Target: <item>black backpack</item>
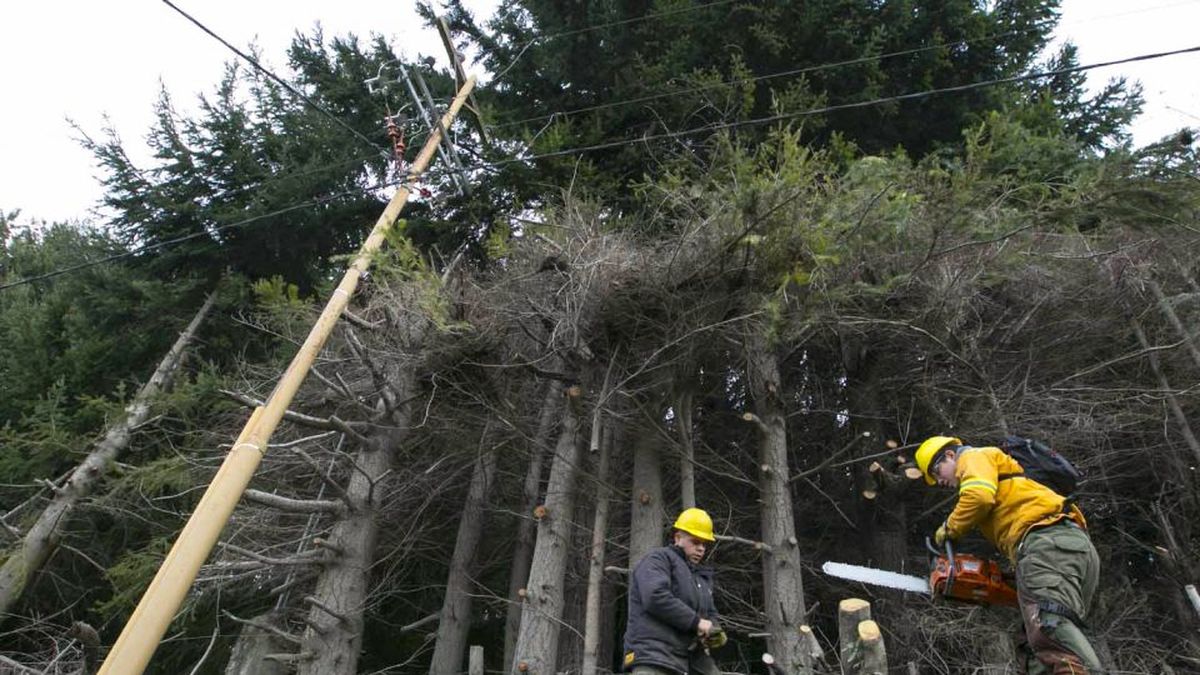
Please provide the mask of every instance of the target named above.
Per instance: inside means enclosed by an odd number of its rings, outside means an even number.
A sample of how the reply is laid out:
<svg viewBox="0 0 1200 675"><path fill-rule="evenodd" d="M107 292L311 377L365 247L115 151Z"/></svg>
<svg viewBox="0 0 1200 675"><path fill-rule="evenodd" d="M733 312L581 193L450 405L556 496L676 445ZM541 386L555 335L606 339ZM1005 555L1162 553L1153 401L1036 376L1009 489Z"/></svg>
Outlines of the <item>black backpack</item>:
<svg viewBox="0 0 1200 675"><path fill-rule="evenodd" d="M1069 503L1074 500L1074 494L1083 476L1077 467L1070 461L1041 441L1017 436L1007 436L999 447L1020 464L1024 471L1024 476L1051 489L1060 495L1067 498ZM1000 481L1019 474L1000 474Z"/></svg>

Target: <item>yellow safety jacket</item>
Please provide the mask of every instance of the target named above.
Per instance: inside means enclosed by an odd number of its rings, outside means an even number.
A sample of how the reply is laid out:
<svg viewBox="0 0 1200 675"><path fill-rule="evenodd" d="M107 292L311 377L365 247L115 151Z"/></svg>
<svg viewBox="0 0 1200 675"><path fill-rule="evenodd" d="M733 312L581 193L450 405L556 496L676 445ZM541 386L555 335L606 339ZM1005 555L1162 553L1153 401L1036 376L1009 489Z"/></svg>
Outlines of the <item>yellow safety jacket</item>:
<svg viewBox="0 0 1200 675"><path fill-rule="evenodd" d="M1064 512L1064 498L1046 486L1024 477L1022 466L997 447L962 447L957 454L956 476L958 480L959 498L946 523L948 538L957 539L977 526L985 538L1015 562L1017 549L1023 537L1031 528L1051 524L1067 516L1086 529L1086 522L1081 511L1072 504L1069 514Z"/></svg>

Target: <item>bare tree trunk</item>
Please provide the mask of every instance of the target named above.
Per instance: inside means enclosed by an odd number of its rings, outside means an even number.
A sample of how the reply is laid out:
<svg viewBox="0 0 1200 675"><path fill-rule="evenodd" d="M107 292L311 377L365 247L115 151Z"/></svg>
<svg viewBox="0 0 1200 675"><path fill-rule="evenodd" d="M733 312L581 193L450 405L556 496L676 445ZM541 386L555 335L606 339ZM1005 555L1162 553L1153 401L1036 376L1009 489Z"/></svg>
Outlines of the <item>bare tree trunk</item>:
<svg viewBox="0 0 1200 675"><path fill-rule="evenodd" d="M309 606L297 672L301 675L351 674L355 672L362 647L364 616L370 581L370 571L375 558L379 527L378 516L383 492L379 484L390 470L399 445L404 441L410 427L412 394L417 388L414 372L407 365L391 367L386 374L375 368L382 393L380 404L386 410L379 421L384 422L359 445L343 498L349 507L334 524L325 546L335 555L322 569L312 594L303 600ZM423 328L411 326L397 326L417 335Z"/></svg>
<svg viewBox="0 0 1200 675"><path fill-rule="evenodd" d="M747 339L746 350L749 385L761 438L760 459L760 492L762 504L761 539L771 547L771 553L763 556L766 631L770 634L768 648L785 672L791 674L812 673L810 659L800 640L800 628L805 622L805 602L790 490L785 418L779 393L780 378L777 360L762 334L754 333Z"/></svg>
<svg viewBox="0 0 1200 675"><path fill-rule="evenodd" d="M686 390L681 390L677 398L675 410L676 424L681 450L680 472L682 509L696 507L694 459L694 445L692 436L693 418L693 392Z"/></svg>
<svg viewBox="0 0 1200 675"><path fill-rule="evenodd" d="M663 508L661 467L658 442L652 430L644 430L636 434L633 443L633 478L630 519L629 570L633 568L647 552L662 545L666 515Z"/></svg>
<svg viewBox="0 0 1200 675"><path fill-rule="evenodd" d="M63 485L54 489L50 502L25 535L10 551L0 572L0 616L10 613L35 574L43 565L60 542L63 528L76 505L90 495L107 471L109 466L128 447L133 429L145 422L149 416L152 400L170 386L182 360L184 352L215 303L216 294L213 290L159 364L151 378L142 386L127 407L124 419L108 428L104 437L75 469Z"/></svg>
<svg viewBox="0 0 1200 675"><path fill-rule="evenodd" d="M611 492L608 482L609 465L614 443L612 422L604 424L604 431L596 471L597 490L591 542L584 627L584 649L581 675L597 675L598 652L601 641L600 631L601 623L601 602L605 561L605 548Z"/></svg>
<svg viewBox="0 0 1200 675"><path fill-rule="evenodd" d="M460 520L455 547L450 563L447 585L430 670L431 675L456 675L460 673L471 622L471 597L469 593L471 568L484 525L484 511L496 469L497 458L494 450L481 451L474 465L473 474ZM480 446L487 438L486 428Z"/></svg>
<svg viewBox="0 0 1200 675"><path fill-rule="evenodd" d="M354 458L356 468L351 473L345 494L352 507L333 527L329 540L329 548L337 554L333 561L327 564L318 578L313 594L304 599L309 606L302 650L304 657L297 672L302 675L355 673L362 646L363 618L369 583L369 571L374 559L378 533L377 515L380 505L380 491L376 484L391 467L391 457L405 432L393 430L372 435L359 449ZM408 424L398 424L403 430Z"/></svg>
<svg viewBox="0 0 1200 675"><path fill-rule="evenodd" d="M287 652L292 645L280 635L286 635L280 615L274 612L269 612L251 619L244 624L235 643L224 671L224 675L284 675L291 669L282 662L266 657Z"/></svg>
<svg viewBox="0 0 1200 675"><path fill-rule="evenodd" d="M572 521L576 494L576 476L581 454L581 440L579 436L579 412L582 391L576 386L567 389L567 404L564 409L561 429L553 460L544 504L538 507L538 532L527 585L525 589L521 626L510 671L535 675L552 675L556 664L561 620L563 607L564 575L573 529Z"/></svg>
<svg viewBox="0 0 1200 675"><path fill-rule="evenodd" d="M506 619L504 663L511 664L517 637L520 629L523 603L518 593L527 585L534 547L536 522L533 517L534 510L538 504L542 468L554 426L556 414L562 397L560 381L552 380L546 385L546 392L539 416L538 428L529 449L530 460L524 483L523 504L511 566Z"/></svg>

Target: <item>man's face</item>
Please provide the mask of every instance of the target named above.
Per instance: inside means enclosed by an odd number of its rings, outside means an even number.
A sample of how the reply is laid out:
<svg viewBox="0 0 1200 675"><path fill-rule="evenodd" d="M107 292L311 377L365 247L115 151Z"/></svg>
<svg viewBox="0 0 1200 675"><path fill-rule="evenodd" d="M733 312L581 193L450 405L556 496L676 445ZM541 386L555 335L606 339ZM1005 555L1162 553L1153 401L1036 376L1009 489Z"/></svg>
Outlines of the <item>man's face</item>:
<svg viewBox="0 0 1200 675"><path fill-rule="evenodd" d="M707 549L707 542L687 533L678 531L675 534L675 545L681 549L690 563L694 564L698 564L703 557Z"/></svg>
<svg viewBox="0 0 1200 675"><path fill-rule="evenodd" d="M931 468L931 472L938 484L944 487L956 487L958 483L956 476L956 455L955 451L951 450L944 453L937 463Z"/></svg>

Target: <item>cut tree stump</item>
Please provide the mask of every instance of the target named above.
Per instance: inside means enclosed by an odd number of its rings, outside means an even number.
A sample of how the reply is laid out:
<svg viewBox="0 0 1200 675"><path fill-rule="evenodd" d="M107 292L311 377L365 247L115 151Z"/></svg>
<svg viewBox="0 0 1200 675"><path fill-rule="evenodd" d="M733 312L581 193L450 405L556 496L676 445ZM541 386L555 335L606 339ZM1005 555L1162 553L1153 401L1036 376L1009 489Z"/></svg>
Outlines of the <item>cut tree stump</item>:
<svg viewBox="0 0 1200 675"><path fill-rule="evenodd" d="M887 671L887 661L883 638L878 624L871 619L871 608L869 602L856 598L850 598L840 601L838 609L840 671L845 675L885 675Z"/></svg>

